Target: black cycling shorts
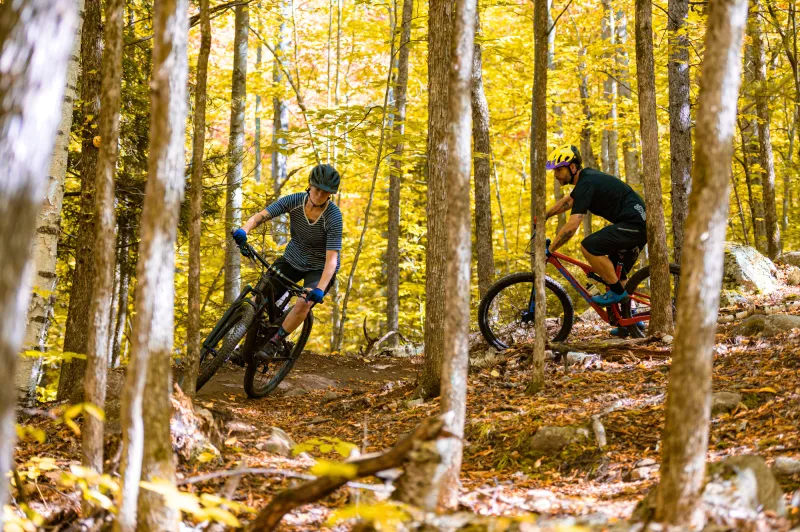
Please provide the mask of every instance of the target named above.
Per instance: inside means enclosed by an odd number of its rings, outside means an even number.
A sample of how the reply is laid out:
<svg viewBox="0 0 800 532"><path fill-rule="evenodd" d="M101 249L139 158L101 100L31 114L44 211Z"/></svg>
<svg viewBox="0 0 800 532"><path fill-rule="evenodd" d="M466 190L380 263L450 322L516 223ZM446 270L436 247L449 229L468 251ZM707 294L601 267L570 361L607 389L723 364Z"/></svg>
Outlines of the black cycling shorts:
<svg viewBox="0 0 800 532"><path fill-rule="evenodd" d="M603 228L585 238L582 242L582 246L591 254L597 256L608 256L614 264L622 261L623 267L623 276L629 272L647 241L646 225L642 224L618 223Z"/></svg>
<svg viewBox="0 0 800 532"><path fill-rule="evenodd" d="M294 283L299 283L302 279L304 288L312 289L317 287L324 270L299 271L295 268L282 256L273 263L273 266ZM273 277L272 283L275 301L278 301L287 291L285 284L281 282L280 278ZM335 282L336 277L335 273L325 290L326 295Z"/></svg>

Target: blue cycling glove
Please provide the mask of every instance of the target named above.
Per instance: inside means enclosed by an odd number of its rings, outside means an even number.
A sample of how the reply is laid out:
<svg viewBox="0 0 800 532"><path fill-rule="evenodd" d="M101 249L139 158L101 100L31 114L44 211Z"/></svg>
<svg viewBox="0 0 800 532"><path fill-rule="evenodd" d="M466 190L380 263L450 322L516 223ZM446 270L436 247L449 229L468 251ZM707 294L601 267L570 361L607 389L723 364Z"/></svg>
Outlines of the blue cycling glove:
<svg viewBox="0 0 800 532"><path fill-rule="evenodd" d="M546 241L546 256L549 256L551 253L549 249L549 247L551 243L551 239L547 238Z"/></svg>
<svg viewBox="0 0 800 532"><path fill-rule="evenodd" d="M243 229L239 228L232 232L232 236L237 245L241 247L247 243L247 233Z"/></svg>
<svg viewBox="0 0 800 532"><path fill-rule="evenodd" d="M325 295L324 291L318 288L315 288L309 292L306 297L306 300L315 303L322 303Z"/></svg>

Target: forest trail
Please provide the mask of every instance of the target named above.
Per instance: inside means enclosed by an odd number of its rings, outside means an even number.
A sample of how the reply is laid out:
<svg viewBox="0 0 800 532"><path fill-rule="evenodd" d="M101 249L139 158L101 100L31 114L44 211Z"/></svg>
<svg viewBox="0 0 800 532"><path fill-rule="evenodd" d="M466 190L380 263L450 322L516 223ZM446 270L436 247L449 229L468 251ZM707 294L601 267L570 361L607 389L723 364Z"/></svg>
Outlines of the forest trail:
<svg viewBox="0 0 800 532"><path fill-rule="evenodd" d="M664 405L669 365L669 345L651 345L652 356L633 354L596 359L568 368L550 361L547 366L548 387L534 398L526 395L529 348L524 346L471 369L460 506L480 514L516 515L527 512L558 516L587 516L601 524L629 516L636 504L658 480L659 443L664 421ZM225 465L199 466L203 471L231 469L244 457L250 467L278 467L304 473L312 463L308 456L286 459L256 448L270 435L271 427L281 428L298 444L314 438L333 438L355 444L365 453L384 449L422 420L439 412L438 399L425 403L411 400L419 358L376 358L367 360L353 356L305 354L288 378L283 392L260 400L247 400L241 388L242 371L225 368L197 398L200 405L224 411L229 418L227 438L235 438L234 448L223 451ZM714 415L708 459L715 462L731 455L758 453L770 461L779 456L799 457L800 437L795 427L800 417L800 332L794 331L771 338L732 336L728 325L717 337L713 391L741 394L733 409ZM332 508L354 502L355 490L344 490L336 496L286 517L286 521L301 530L319 529ZM245 502L258 507L289 481L281 478L247 477L238 491ZM568 426L580 429L573 441L562 448L538 449L537 431L545 426ZM596 415L605 427L608 446L598 450L590 425ZM780 478L784 491L789 495L800 486L797 476ZM335 452L321 453L318 446L307 453L315 459L342 460ZM598 334L606 326L583 323L580 328L583 335ZM221 490L223 479L209 482L204 489ZM181 474L187 478L201 471L184 467ZM770 528L781 529L781 523L769 523ZM360 493L362 503L372 495Z"/></svg>

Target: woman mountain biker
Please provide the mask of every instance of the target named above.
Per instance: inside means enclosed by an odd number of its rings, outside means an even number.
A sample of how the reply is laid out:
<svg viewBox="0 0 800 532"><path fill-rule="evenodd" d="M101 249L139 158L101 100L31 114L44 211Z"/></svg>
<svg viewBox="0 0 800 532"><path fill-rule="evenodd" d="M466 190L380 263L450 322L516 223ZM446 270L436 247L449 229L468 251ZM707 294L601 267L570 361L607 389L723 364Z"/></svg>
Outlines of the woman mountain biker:
<svg viewBox="0 0 800 532"><path fill-rule="evenodd" d="M339 191L340 175L331 165L319 164L312 169L309 178L309 186L306 191L281 197L260 212L249 218L243 226L233 232L233 239L241 248L247 241L247 234L255 228L275 217L288 213L290 218L290 240L285 249L283 255L274 262L273 266L293 282L303 281L306 292L306 300L298 299L276 334L260 349L259 355L271 356L283 349L284 339L302 324L311 308L317 303L321 303L334 281L340 265L339 257L342 245L343 220L340 209L329 199ZM277 280L273 285L277 302L287 290Z"/></svg>
<svg viewBox="0 0 800 532"><path fill-rule="evenodd" d="M606 282L610 289L604 294L592 297L592 301L598 305L607 306L625 301L629 297L624 288L626 274L647 241L645 204L640 196L630 186L614 176L589 168L582 168L582 161L578 148L566 143L552 151L548 157L546 168L554 171L554 176L562 186L570 184L574 186L570 194L566 195L547 211L546 220L571 209L571 216L555 237L549 248L551 253L566 244L577 231L585 214L590 212L607 220L612 223L588 236L581 241L581 251L595 272ZM617 277L614 264L609 256L626 258L621 277Z"/></svg>

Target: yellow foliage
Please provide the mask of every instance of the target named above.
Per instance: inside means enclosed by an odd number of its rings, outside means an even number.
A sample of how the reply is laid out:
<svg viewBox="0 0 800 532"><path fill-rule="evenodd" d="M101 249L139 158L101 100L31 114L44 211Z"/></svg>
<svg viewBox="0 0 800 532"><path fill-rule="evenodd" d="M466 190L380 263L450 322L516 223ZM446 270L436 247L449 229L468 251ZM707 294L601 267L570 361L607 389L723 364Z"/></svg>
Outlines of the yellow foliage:
<svg viewBox="0 0 800 532"><path fill-rule="evenodd" d="M356 477L357 473L357 466L349 463L333 462L325 460L320 460L310 468L310 473L316 476L321 476L351 479Z"/></svg>

